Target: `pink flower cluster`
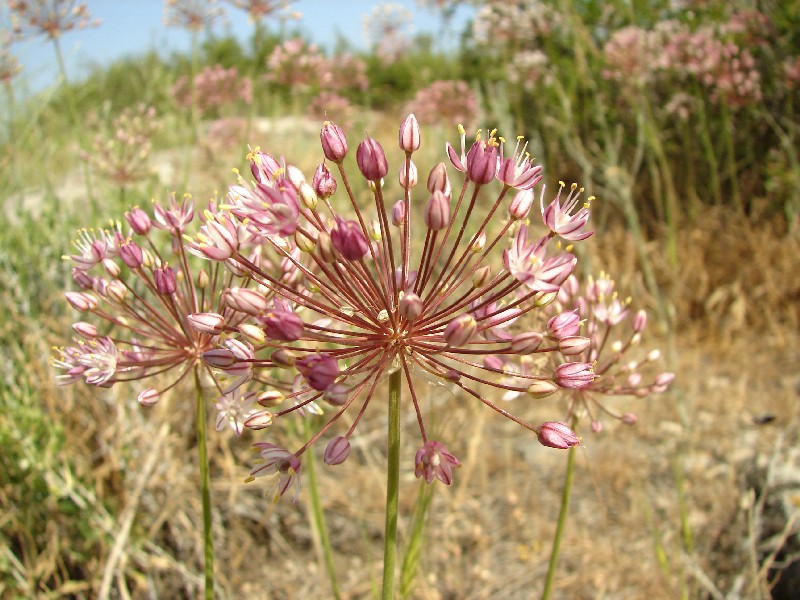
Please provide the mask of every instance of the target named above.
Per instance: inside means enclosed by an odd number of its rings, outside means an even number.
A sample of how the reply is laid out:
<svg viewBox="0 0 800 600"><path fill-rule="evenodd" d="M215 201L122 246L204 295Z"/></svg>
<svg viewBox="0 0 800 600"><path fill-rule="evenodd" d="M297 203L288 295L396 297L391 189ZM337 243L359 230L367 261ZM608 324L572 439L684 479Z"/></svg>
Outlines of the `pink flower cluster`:
<svg viewBox="0 0 800 600"><path fill-rule="evenodd" d="M417 91L414 99L408 103L406 109L416 115L420 122L426 124L449 123L462 123L468 128L474 128L478 119L479 108L477 95L466 81L443 81L436 81Z"/></svg>
<svg viewBox="0 0 800 600"><path fill-rule="evenodd" d="M253 94L251 78L244 76L240 77L236 68L232 67L226 69L219 64L205 68L194 77L194 95L199 113L205 114L242 103L248 105L252 102ZM188 108L192 106L192 88L188 76L180 76L172 87L172 95L175 102L179 107Z"/></svg>
<svg viewBox="0 0 800 600"><path fill-rule="evenodd" d="M152 147L152 139L160 127L154 108L143 105L136 108L125 108L109 123L97 122L95 127L98 131L93 140L91 150L81 152L81 156L102 177L124 188L152 176L153 172L149 164L149 158Z"/></svg>
<svg viewBox="0 0 800 600"><path fill-rule="evenodd" d="M411 35L413 28L413 14L400 4L390 3L376 5L369 14L363 17L363 28L367 39L371 47L380 60L385 64L390 64L398 60L411 44Z"/></svg>
<svg viewBox="0 0 800 600"><path fill-rule="evenodd" d="M25 37L43 35L51 39L57 38L64 33L76 29L82 29L100 26L100 21L92 18L86 4L75 0L8 0L7 6L10 12L11 28L16 37Z"/></svg>

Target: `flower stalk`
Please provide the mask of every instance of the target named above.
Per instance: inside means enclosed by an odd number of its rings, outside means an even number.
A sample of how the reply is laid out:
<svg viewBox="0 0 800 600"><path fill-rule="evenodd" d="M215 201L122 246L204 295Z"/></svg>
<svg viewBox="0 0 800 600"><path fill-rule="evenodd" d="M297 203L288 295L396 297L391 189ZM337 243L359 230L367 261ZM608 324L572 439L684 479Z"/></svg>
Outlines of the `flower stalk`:
<svg viewBox="0 0 800 600"><path fill-rule="evenodd" d="M563 488L559 513L557 524L552 543L548 569L546 577L544 589L542 595L542 600L548 600L551 594L560 548L561 540L565 529L571 493L572 483L574 473L575 457L577 451L575 446L569 448Z"/></svg>
<svg viewBox="0 0 800 600"><path fill-rule="evenodd" d="M212 525L210 490L210 479L207 446L206 423L206 416L204 398L200 380L199 367L194 368L194 379L196 395L197 429L198 455L200 470L203 519L204 565L204 572L205 590L204 597L208 600L214 600L214 576L213 567L214 557L213 548Z"/></svg>
<svg viewBox="0 0 800 600"><path fill-rule="evenodd" d="M392 600L393 596L397 543L397 529L399 494L400 445L400 412L401 370L397 369L389 377L388 430L387 488L384 546L384 558L382 600Z"/></svg>

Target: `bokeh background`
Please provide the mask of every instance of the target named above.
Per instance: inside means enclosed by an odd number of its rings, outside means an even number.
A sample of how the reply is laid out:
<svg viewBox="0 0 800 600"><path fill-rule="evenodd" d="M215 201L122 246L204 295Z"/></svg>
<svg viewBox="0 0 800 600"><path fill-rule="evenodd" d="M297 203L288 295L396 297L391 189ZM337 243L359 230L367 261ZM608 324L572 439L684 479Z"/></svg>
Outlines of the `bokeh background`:
<svg viewBox="0 0 800 600"><path fill-rule="evenodd" d="M797 523L800 492L798 437L800 267L800 2L791 1L411 1L392 3L299 0L262 15L253 12L260 2L5 1L0 10L0 80L3 86L0 144L0 292L3 377L0 381L0 598L194 598L202 586L202 544L190 390L145 411L124 385L105 390L55 386L50 347L67 342L75 316L62 294L74 288L64 256L80 228L103 226L133 205L187 191L202 202L233 184L232 167L246 172L247 145L258 146L311 172L322 158L317 132L325 118L393 145L401 119L412 110L423 124L423 165L445 160L444 141L458 145L457 124L525 136L550 185L575 181L594 197L594 234L580 256L583 272L608 272L635 307L649 311L648 347L661 347L664 366L678 375L669 394L618 403L640 417L635 427L612 423L601 433L584 435L556 583L557 598L795 598L800 592ZM413 599L530 598L540 595L560 500L565 454L540 447L526 430L433 387L429 399L442 419L436 424L464 464L452 486L435 488L426 522L424 557L400 594ZM306 500L272 504L259 483L244 484L259 432L212 436L212 471L218 594L225 598L329 598L331 594ZM380 588L385 460L384 415L368 415L347 464L318 474L344 598L372 598ZM401 479L401 533L410 531L419 484L409 467ZM525 408L532 420L552 417L558 398ZM294 444L305 435L300 421L280 436ZM415 448L404 447L403 465L411 465Z"/></svg>

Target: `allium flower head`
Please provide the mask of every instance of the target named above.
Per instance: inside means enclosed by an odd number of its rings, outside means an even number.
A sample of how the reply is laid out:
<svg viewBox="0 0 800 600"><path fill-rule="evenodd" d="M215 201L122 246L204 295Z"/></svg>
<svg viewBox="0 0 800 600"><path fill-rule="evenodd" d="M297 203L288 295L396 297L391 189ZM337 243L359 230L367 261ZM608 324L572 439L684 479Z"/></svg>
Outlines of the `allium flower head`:
<svg viewBox="0 0 800 600"><path fill-rule="evenodd" d="M100 26L100 20L92 19L86 4L75 0L9 0L8 5L13 29L16 35L22 37L42 35L55 40L62 34L71 30Z"/></svg>
<svg viewBox="0 0 800 600"><path fill-rule="evenodd" d="M84 380L87 384L104 387L157 376L157 384L143 387L139 395L140 404L150 406L196 369L218 388L219 425L229 422L238 434L253 402L252 395L238 388L252 377L252 352L248 343L230 336L247 317L222 294L223 287L238 280L224 260L235 252L251 256L254 247L241 225L212 204L201 216L202 224L196 239L187 238L185 232L194 220L194 207L190 196L178 201L173 195L167 204L155 203L152 218L143 208L135 207L126 214L127 228L118 222L104 230L83 230L75 243L76 253L65 258L73 265L72 274L81 291L65 293L68 303L79 312L93 317L94 323L80 321L73 327L78 336L75 345L55 350L52 363L61 373L57 378L62 385ZM294 268L279 268L277 280L292 280ZM217 259L211 263L195 258L192 254Z"/></svg>
<svg viewBox="0 0 800 600"><path fill-rule="evenodd" d="M639 346L647 323L646 313L642 310L632 314L629 308L630 298L620 299L615 288L615 282L603 272L598 278L589 277L581 290L577 280L572 276L562 287L555 302L546 308L552 315L547 329L570 334L560 339L562 359L558 354L549 355L558 361L555 371L555 383L568 390L569 406L566 422L588 414L594 432L603 428L601 418L604 414L627 424L635 423L636 417L629 413L619 413L604 401L609 396L630 396L641 397L666 391L674 378L674 374L654 370L660 354L657 350L646 351Z"/></svg>
<svg viewBox="0 0 800 600"><path fill-rule="evenodd" d="M265 463L252 474L280 473L279 493L297 481L300 457L313 443L335 429L345 411L355 415L350 426L332 436L325 462L337 465L345 459L350 440L367 407L385 396L376 392L383 379L398 370L416 415L423 447L414 465L418 476L449 482L458 460L439 442L429 440L417 391L419 377L450 385L539 435L539 428L501 408L485 395L487 387L523 393L536 381L556 386L556 373L523 372L514 359L524 354L558 352L557 344L541 344L545 334L522 330L520 323L551 300L575 267L575 256L551 246L552 232L540 231L541 238L528 239L529 229L502 208L511 202L510 185L493 185L501 155L501 138L480 139L459 165L468 174L453 186L444 163L433 166L423 189L411 175L414 152L425 140L415 119L406 119L399 130L397 147L389 154L377 140L368 137L358 145L356 175L348 170L346 133L334 124L325 122L321 135L322 156L333 162L334 174L322 162L311 185L295 166L280 163L263 151L250 152L252 182L241 177L230 189L225 209L260 246L260 264L230 243L224 259L205 251L206 258L222 261L250 283L224 292L225 306L235 311L239 331L253 346L245 363L253 372L253 381L269 384L270 424L293 414L328 404L334 412L319 432L294 454L270 444L259 445ZM230 337L206 355L218 369L231 369ZM385 175L398 172L399 201L384 192ZM295 274L292 280L278 277L263 264L281 265ZM513 257L503 269L501 249L511 243ZM322 185L322 179L337 176L340 185ZM372 196L369 207L359 200L365 192ZM285 218L283 207L291 208L291 218ZM411 242L418 236L421 249ZM280 410L273 402L286 402Z"/></svg>

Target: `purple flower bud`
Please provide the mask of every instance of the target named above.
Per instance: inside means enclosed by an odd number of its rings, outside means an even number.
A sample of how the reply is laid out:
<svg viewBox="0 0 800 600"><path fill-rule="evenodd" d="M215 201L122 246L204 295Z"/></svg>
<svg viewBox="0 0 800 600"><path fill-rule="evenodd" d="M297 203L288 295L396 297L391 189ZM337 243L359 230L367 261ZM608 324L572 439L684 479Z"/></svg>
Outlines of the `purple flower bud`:
<svg viewBox="0 0 800 600"><path fill-rule="evenodd" d="M450 205L449 198L443 193L437 190L431 196L427 204L424 214L424 221L427 227L434 232L446 228L450 221Z"/></svg>
<svg viewBox="0 0 800 600"><path fill-rule="evenodd" d="M405 118L400 127L399 134L399 147L407 153L412 153L419 149L421 142L420 128L417 120L413 112Z"/></svg>
<svg viewBox="0 0 800 600"><path fill-rule="evenodd" d="M334 383L326 389L323 395L324 400L333 406L342 406L346 403L350 390L346 385L339 383Z"/></svg>
<svg viewBox="0 0 800 600"><path fill-rule="evenodd" d="M548 321L547 326L551 336L556 339L560 339L564 337L574 336L578 334L580 330L580 317L577 310L563 312L553 317Z"/></svg>
<svg viewBox="0 0 800 600"><path fill-rule="evenodd" d="M467 155L467 174L469 179L479 185L490 183L495 177L498 167L498 149L496 145L488 144L483 141L476 141L471 148Z"/></svg>
<svg viewBox="0 0 800 600"><path fill-rule="evenodd" d="M137 399L138 402L141 406L146 407L152 406L156 404L160 398L160 392L153 388L148 388L143 390L138 394Z"/></svg>
<svg viewBox="0 0 800 600"><path fill-rule="evenodd" d="M243 312L252 316L257 316L266 311L268 307L268 303L265 297L257 291L247 288L238 288L234 287L229 289L224 292L223 297L225 304L236 311Z"/></svg>
<svg viewBox="0 0 800 600"><path fill-rule="evenodd" d="M388 164L383 149L379 142L372 138L367 138L358 145L356 155L358 167L365 178L370 181L376 182L383 178L388 171Z"/></svg>
<svg viewBox="0 0 800 600"><path fill-rule="evenodd" d="M344 220L337 216L336 223L336 227L331 231L330 235L333 246L336 248L345 260L353 261L361 259L369 251L369 243L364 235L358 222L351 220Z"/></svg>
<svg viewBox="0 0 800 600"><path fill-rule="evenodd" d="M324 391L333 384L340 373L337 360L329 354L318 354L309 355L295 362L295 366L300 374L306 378L310 387L319 391Z"/></svg>
<svg viewBox="0 0 800 600"><path fill-rule="evenodd" d="M169 295L176 292L177 284L176 276L174 271L170 266L165 266L160 269L154 269L153 274L155 286L157 293L161 295Z"/></svg>
<svg viewBox="0 0 800 600"><path fill-rule="evenodd" d="M320 136L323 152L326 158L335 163L341 163L347 154L348 148L346 138L344 133L340 127L330 122L326 121L321 130Z"/></svg>
<svg viewBox="0 0 800 600"><path fill-rule="evenodd" d="M543 335L537 332L523 332L513 337L511 341L511 349L515 354L526 355L535 352L540 346L543 339Z"/></svg>
<svg viewBox="0 0 800 600"><path fill-rule="evenodd" d="M580 444L580 440L576 435L565 423L559 422L546 422L539 427L537 431L538 441L545 446L560 449L567 449L576 446Z"/></svg>
<svg viewBox="0 0 800 600"><path fill-rule="evenodd" d="M96 297L90 294L81 292L66 292L65 297L69 304L75 309L82 312L90 311L97 307L98 301Z"/></svg>
<svg viewBox="0 0 800 600"><path fill-rule="evenodd" d="M293 312L285 310L270 310L258 318L259 323L263 325L267 338L271 340L290 341L295 341L302 337L304 330L304 324L301 318Z"/></svg>
<svg viewBox="0 0 800 600"><path fill-rule="evenodd" d="M324 453L324 462L328 465L338 465L344 462L348 456L350 451L350 443L346 436L338 436L330 441L327 446Z"/></svg>
<svg viewBox="0 0 800 600"><path fill-rule="evenodd" d="M77 267L73 267L71 271L73 279L78 286L82 289L87 290L92 289L94 283L93 278L84 271L84 270Z"/></svg>
<svg viewBox="0 0 800 600"><path fill-rule="evenodd" d="M217 313L194 313L187 316L187 319L190 325L196 330L202 333L213 335L218 335L222 333L225 320L223 316Z"/></svg>
<svg viewBox="0 0 800 600"><path fill-rule="evenodd" d="M446 327L443 334L444 339L448 346L457 347L463 346L470 342L477 331L477 323L475 319L472 315L467 313L460 316L450 321Z"/></svg>
<svg viewBox="0 0 800 600"><path fill-rule="evenodd" d="M579 336L569 336L559 339L559 351L566 356L576 356L581 354L590 346L591 342L590 338Z"/></svg>
<svg viewBox="0 0 800 600"><path fill-rule="evenodd" d="M274 415L268 410L259 410L248 416L244 421L244 426L252 430L262 430L272 425L274 421Z"/></svg>
<svg viewBox="0 0 800 600"><path fill-rule="evenodd" d="M414 293L406 293L399 304L399 313L405 318L410 321L414 320L422 313L423 307L422 301L418 295Z"/></svg>
<svg viewBox="0 0 800 600"><path fill-rule="evenodd" d="M574 362L567 362L558 366L555 371L555 381L560 387L570 389L584 389L590 386L595 378L592 363Z"/></svg>
<svg viewBox="0 0 800 600"><path fill-rule="evenodd" d="M525 189L518 192L509 207L509 213L511 217L518 220L525 219L528 215L532 206L534 195L532 189Z"/></svg>
<svg viewBox="0 0 800 600"><path fill-rule="evenodd" d="M217 348L204 352L202 356L205 363L212 367L223 369L225 369L233 365L237 361L236 357L232 351L226 348Z"/></svg>
<svg viewBox="0 0 800 600"><path fill-rule="evenodd" d="M80 321L73 324L73 328L76 333L85 339L92 339L97 337L97 328L92 324L85 322Z"/></svg>
<svg viewBox="0 0 800 600"><path fill-rule="evenodd" d="M138 207L134 207L129 211L125 213L125 218L133 231L140 235L146 235L151 228L152 224L149 216L145 211Z"/></svg>
<svg viewBox="0 0 800 600"><path fill-rule="evenodd" d="M128 240L121 243L119 247L119 255L125 265L132 269L136 269L142 266L144 258L142 249L139 245L132 241Z"/></svg>
<svg viewBox="0 0 800 600"><path fill-rule="evenodd" d="M312 182L312 188L319 198L327 198L333 195L337 188L337 183L328 169L325 164L320 164L316 170Z"/></svg>
<svg viewBox="0 0 800 600"><path fill-rule="evenodd" d="M431 171L427 180L427 188L430 193L433 193L438 190L448 196L450 192L450 184L447 172L446 166L443 162L439 162Z"/></svg>
<svg viewBox="0 0 800 600"><path fill-rule="evenodd" d="M398 200L394 205L392 211L392 224L395 226L399 226L405 222L406 216L406 211L405 204L404 200Z"/></svg>

